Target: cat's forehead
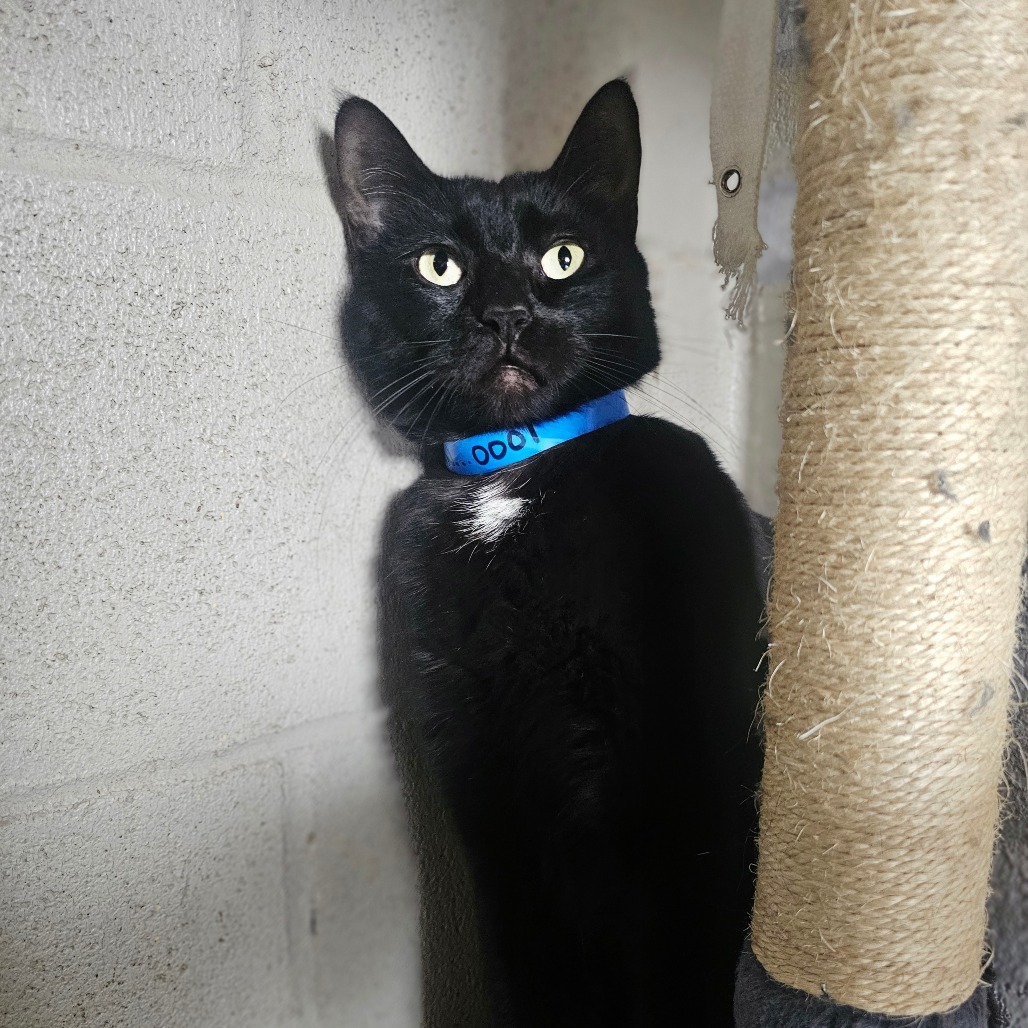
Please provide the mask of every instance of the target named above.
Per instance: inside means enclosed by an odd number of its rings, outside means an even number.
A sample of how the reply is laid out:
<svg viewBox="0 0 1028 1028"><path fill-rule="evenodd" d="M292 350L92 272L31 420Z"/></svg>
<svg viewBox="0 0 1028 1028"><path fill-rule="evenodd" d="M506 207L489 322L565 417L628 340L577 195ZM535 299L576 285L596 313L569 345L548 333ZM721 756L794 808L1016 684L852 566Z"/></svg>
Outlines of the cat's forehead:
<svg viewBox="0 0 1028 1028"><path fill-rule="evenodd" d="M538 244L557 232L574 230L579 219L575 210L543 175L536 173L518 173L496 181L476 179L451 180L446 214L456 237L469 246L503 252L514 252L524 247Z"/></svg>

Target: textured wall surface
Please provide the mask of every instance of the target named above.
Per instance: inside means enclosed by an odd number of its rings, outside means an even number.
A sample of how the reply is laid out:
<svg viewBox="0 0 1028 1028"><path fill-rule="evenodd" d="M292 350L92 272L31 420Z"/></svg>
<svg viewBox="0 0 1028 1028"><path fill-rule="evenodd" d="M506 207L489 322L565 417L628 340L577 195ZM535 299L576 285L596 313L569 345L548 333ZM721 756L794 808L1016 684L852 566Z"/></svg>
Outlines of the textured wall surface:
<svg viewBox="0 0 1028 1028"><path fill-rule="evenodd" d="M325 183L321 133L331 125L336 89L362 93L384 107L436 171L488 173L551 160L580 105L606 78L629 72L642 107L645 158L641 239L650 256L668 363L641 399L705 430L738 472L747 406L746 347L726 338L708 243L713 211L705 146L708 64L715 19L709 4L672 2L432 0L167 0L0 0L0 489L0 1025L59 1028L71 1024L182 1026L416 1025L419 1015L417 897L405 823L375 686L372 571L380 514L389 495L415 472L412 463L385 450L356 401L342 366L335 322L343 283L341 229Z"/></svg>

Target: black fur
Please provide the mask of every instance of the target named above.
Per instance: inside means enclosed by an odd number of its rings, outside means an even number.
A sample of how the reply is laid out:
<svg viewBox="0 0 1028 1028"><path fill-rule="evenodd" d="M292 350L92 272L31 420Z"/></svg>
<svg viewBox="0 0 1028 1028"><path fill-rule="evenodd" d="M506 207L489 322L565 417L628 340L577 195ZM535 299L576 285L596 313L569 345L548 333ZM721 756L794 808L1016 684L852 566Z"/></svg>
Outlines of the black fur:
<svg viewBox="0 0 1028 1028"><path fill-rule="evenodd" d="M351 278L343 319L346 348L370 403L423 450L425 474L395 502L383 542L383 632L397 688L398 715L413 724L428 766L458 829L473 877L497 1023L525 1026L730 1026L734 972L751 902L752 827L760 757L754 717L758 686L760 591L755 579L747 509L701 438L661 420L634 416L483 479L454 476L440 464L438 441L553 416L642 377L657 364L658 348L644 262L634 243L640 147L635 106L626 84L613 81L589 102L552 169L489 181L439 178L429 172L382 113L361 98L343 102L336 128ZM518 514L496 539L468 527L486 486ZM570 239L586 251L582 268L568 279L547 280L538 262L550 245ZM456 286L432 286L417 273L417 259L425 250L445 252L465 270Z"/></svg>

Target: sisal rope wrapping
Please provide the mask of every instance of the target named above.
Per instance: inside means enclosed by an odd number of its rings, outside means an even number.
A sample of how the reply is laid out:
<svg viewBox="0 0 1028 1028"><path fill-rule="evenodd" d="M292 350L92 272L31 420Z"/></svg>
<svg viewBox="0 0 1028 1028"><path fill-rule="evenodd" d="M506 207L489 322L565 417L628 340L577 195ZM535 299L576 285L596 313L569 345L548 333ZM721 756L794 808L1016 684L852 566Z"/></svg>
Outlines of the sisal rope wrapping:
<svg viewBox="0 0 1028 1028"><path fill-rule="evenodd" d="M779 982L871 1011L920 1016L964 1002L979 981L1016 615L1028 499L1028 0L976 4L953 0L811 0L807 9L811 64L796 156L799 197L794 218L795 337L786 362L771 626L770 674L765 703L766 747L752 948Z"/></svg>

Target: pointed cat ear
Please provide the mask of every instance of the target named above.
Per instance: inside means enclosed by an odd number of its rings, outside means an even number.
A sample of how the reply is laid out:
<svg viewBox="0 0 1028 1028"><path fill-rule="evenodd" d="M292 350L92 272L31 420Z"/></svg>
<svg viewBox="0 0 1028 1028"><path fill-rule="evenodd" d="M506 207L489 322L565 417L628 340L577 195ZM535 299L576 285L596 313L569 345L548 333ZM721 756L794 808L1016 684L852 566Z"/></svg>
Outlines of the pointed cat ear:
<svg viewBox="0 0 1028 1028"><path fill-rule="evenodd" d="M637 200L641 155L637 108L630 87L622 80L614 80L601 87L586 105L574 126L564 147L550 171L561 188L588 198L606 208L634 235L637 221Z"/></svg>
<svg viewBox="0 0 1028 1028"><path fill-rule="evenodd" d="M399 205L409 190L409 182L432 175L396 127L375 105L359 97L350 97L343 101L335 119L335 144L343 199L345 224L348 244L362 246L373 241L382 227L389 207Z"/></svg>

